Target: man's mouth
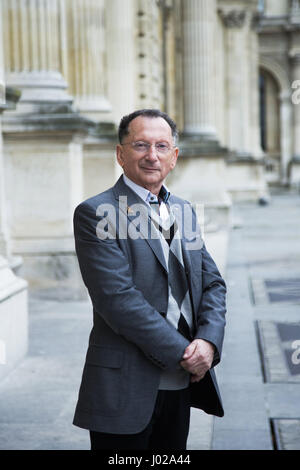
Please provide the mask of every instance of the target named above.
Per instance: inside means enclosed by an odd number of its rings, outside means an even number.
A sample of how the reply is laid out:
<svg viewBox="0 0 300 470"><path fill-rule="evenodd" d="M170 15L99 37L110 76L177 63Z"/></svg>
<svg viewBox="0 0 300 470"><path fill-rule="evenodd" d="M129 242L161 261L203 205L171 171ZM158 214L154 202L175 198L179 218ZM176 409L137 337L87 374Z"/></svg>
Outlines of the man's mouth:
<svg viewBox="0 0 300 470"><path fill-rule="evenodd" d="M143 170L152 172L159 171L159 170L158 168L146 167L141 167Z"/></svg>

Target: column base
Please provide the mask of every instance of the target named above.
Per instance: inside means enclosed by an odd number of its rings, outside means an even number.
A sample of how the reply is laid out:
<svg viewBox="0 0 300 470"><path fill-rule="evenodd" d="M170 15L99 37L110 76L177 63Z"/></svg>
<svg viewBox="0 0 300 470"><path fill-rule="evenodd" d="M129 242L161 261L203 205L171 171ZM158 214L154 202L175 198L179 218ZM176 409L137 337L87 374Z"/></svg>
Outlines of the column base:
<svg viewBox="0 0 300 470"><path fill-rule="evenodd" d="M78 264L75 254L72 220L75 207L83 200L83 180L82 143L90 129L96 128L95 123L73 112L65 113L49 113L53 109L50 105L48 114L5 115L3 121L4 158L7 186L7 199L9 206L10 219L11 251L13 255L22 256L23 263L18 272L28 280L30 288L44 292L50 298L57 298L58 292L61 298L81 298L84 287L78 272Z"/></svg>
<svg viewBox="0 0 300 470"><path fill-rule="evenodd" d="M30 293L33 297L46 300L67 301L71 301L86 300L88 297L87 290L82 280L77 258L75 252L60 252L60 243L57 242L56 254L52 252L22 254L23 262L20 273L28 282Z"/></svg>
<svg viewBox="0 0 300 470"><path fill-rule="evenodd" d="M111 115L112 109L111 105L108 100L105 96L91 96L89 97L82 97L74 99L74 107L83 115L92 120L97 121L102 120L108 122L111 120Z"/></svg>
<svg viewBox="0 0 300 470"><path fill-rule="evenodd" d="M300 189L300 156L294 156L288 166L289 182L290 186L295 187Z"/></svg>
<svg viewBox="0 0 300 470"><path fill-rule="evenodd" d="M226 269L228 238L231 225L231 209L232 205L231 198L225 186L226 176L226 169L224 161L224 155L220 154L200 155L199 150L193 149L194 157L180 157L174 171L167 180L167 185L172 193L176 195L192 202L196 210L204 241L210 253L213 257L221 273L224 275Z"/></svg>
<svg viewBox="0 0 300 470"><path fill-rule="evenodd" d="M227 161L227 188L234 202L249 201L258 202L262 204L268 202L270 197L268 187L265 176L264 167L264 162L261 158L259 160L248 154L238 154L230 156Z"/></svg>
<svg viewBox="0 0 300 470"><path fill-rule="evenodd" d="M171 192L198 205L201 214L202 211L202 229L207 232L215 232L219 230L226 230L230 227L231 211L231 198L226 187L226 167L224 158L227 153L226 149L222 148L217 141L207 141L199 136L187 137L186 134L180 142L180 152L176 167L172 174L168 177L167 184L170 188Z"/></svg>
<svg viewBox="0 0 300 470"><path fill-rule="evenodd" d="M83 143L83 199L86 199L106 190L115 184L117 178L116 171L116 160L115 149L117 141L116 138L116 132L114 128L104 125L107 123L99 123L97 127L98 128L98 132L88 136Z"/></svg>
<svg viewBox="0 0 300 470"><path fill-rule="evenodd" d="M1 255L0 257L0 380L4 378L26 354L28 346L28 318L27 295L27 282L22 279L15 276L8 263Z"/></svg>
<svg viewBox="0 0 300 470"><path fill-rule="evenodd" d="M41 112L47 112L49 105L58 104L66 104L71 105L74 99L66 93L67 84L59 72L41 72L34 71L36 72L27 72L9 73L6 78L8 87L19 90L21 95L17 109L13 112L16 114L21 114Z"/></svg>
<svg viewBox="0 0 300 470"><path fill-rule="evenodd" d="M64 300L79 300L86 299L87 295L87 291L83 283L74 247L74 237L71 233L69 237L65 236L49 237L20 237L12 239L12 249L14 256L10 262L11 269L27 281L31 295L43 299ZM22 259L22 263L18 262Z"/></svg>
<svg viewBox="0 0 300 470"><path fill-rule="evenodd" d="M228 153L227 149L221 146L215 135L211 134L182 133L180 136L180 156L185 157L190 157L197 156L197 157L213 155L220 155L223 157Z"/></svg>

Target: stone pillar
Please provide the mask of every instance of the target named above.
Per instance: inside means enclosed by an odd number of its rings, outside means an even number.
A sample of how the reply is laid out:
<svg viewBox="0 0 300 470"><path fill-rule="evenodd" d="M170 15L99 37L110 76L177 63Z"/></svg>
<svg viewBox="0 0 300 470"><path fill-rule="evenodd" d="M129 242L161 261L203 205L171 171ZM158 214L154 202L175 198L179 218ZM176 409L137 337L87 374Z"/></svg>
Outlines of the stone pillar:
<svg viewBox="0 0 300 470"><path fill-rule="evenodd" d="M20 113L41 111L41 107L56 103L70 103L71 99L66 93L67 84L63 76L67 70L64 21L64 0L14 0L2 0L4 20L4 52L6 71L6 81L8 85L22 90L22 97L18 109Z"/></svg>
<svg viewBox="0 0 300 470"><path fill-rule="evenodd" d="M230 150L233 150L242 155L248 155L251 147L250 142L250 105L249 101L250 93L250 83L249 78L250 74L249 47L248 39L249 23L250 19L248 10L231 10L227 13L222 13L224 23L226 28L227 74L228 120L227 129L227 144Z"/></svg>
<svg viewBox="0 0 300 470"><path fill-rule="evenodd" d="M251 26L249 33L249 40L250 62L250 115L250 147L255 158L263 158L264 154L261 146L260 137L260 111L259 98L260 100L259 91L259 45L258 34L255 25L256 19L254 15L252 27Z"/></svg>
<svg viewBox="0 0 300 470"><path fill-rule="evenodd" d="M79 111L88 117L97 120L106 120L107 113L112 109L107 97L106 45L104 7L104 0L66 0L67 25L68 43L68 54L69 58L67 79L69 84L71 94L74 96L74 104Z"/></svg>
<svg viewBox="0 0 300 470"><path fill-rule="evenodd" d="M231 199L226 188L226 169L225 160L226 150L220 146L216 128L216 118L214 97L216 84L215 73L215 61L216 57L214 43L217 26L217 2L213 0L183 0L182 5L182 40L183 44L182 55L184 126L179 142L179 157L177 165L167 182L171 190L178 195L195 203L203 211L199 215L200 223L203 222L203 212L204 214L204 235L212 252L216 255L216 245L210 243L213 238L221 251L225 254L230 219Z"/></svg>
<svg viewBox="0 0 300 470"><path fill-rule="evenodd" d="M300 184L300 101L299 97L300 75L300 51L298 30L297 27L291 32L290 48L289 52L292 90L292 96L289 97L287 92L281 94L281 118L282 134L281 138L284 145L282 149L281 168L281 176L284 182L299 186ZM291 20L298 25L300 21L300 4L299 1L292 3L292 16ZM292 139L289 138L292 133ZM289 124L291 127L287 128Z"/></svg>
<svg viewBox="0 0 300 470"><path fill-rule="evenodd" d="M300 123L299 118L299 110L300 104L295 106L292 105L290 92L288 91L280 93L280 129L281 151L281 158L280 179L282 184L294 183L295 181L298 185L300 181L300 174L299 170L300 164L300 158L299 135L298 137ZM292 170L291 175L289 174L290 170L290 165ZM290 131L294 128L294 134ZM298 153L293 154L293 151Z"/></svg>
<svg viewBox="0 0 300 470"><path fill-rule="evenodd" d="M112 38L109 28L112 24L106 25L106 5L109 9L111 1L106 4L104 0L66 0L68 48L68 80L70 92L74 97L74 106L81 114L98 123L93 135L87 135L83 142L83 173L82 177L83 191L82 198L87 198L108 188L115 182L115 172L116 166L114 153L115 141L115 128L112 122L115 109L112 108L108 95L110 78L108 74L109 68L107 62L110 58L107 47ZM122 74L119 69L119 75L114 85L114 90L120 90L118 96L127 94L122 82ZM127 1L123 3L123 15L124 13L124 5Z"/></svg>
<svg viewBox="0 0 300 470"><path fill-rule="evenodd" d="M3 57L2 51L3 43L2 16L2 6L0 3L0 380L16 365L27 352L28 338L27 282L16 276L12 270L7 257L10 257L10 251L8 243L9 239L6 208L7 202L6 198L3 157L2 132L1 113L6 110L9 106L5 98L5 91Z"/></svg>
<svg viewBox="0 0 300 470"><path fill-rule="evenodd" d="M293 157L300 159L300 104L294 104L293 109ZM292 59L292 82L299 81L300 84L300 53L295 55Z"/></svg>
<svg viewBox="0 0 300 470"><path fill-rule="evenodd" d="M6 208L7 203L4 182L4 173L1 120L0 122L0 380L20 361L27 352L28 342L28 320L27 297L27 282L19 277L17 277L13 271L11 263L12 259L9 244L9 236L6 215L7 217ZM4 110L0 105L0 113Z"/></svg>
<svg viewBox="0 0 300 470"><path fill-rule="evenodd" d="M211 139L216 139L214 92L215 94L214 71L214 59L215 55L212 47L214 40L214 35L216 19L216 0L185 0L183 3L183 69L184 91L184 130L185 134L196 134Z"/></svg>
<svg viewBox="0 0 300 470"><path fill-rule="evenodd" d="M162 17L160 7L160 2L154 2L151 0L136 0L135 14L136 16L136 39L135 43L136 47L137 67L137 79L136 83L137 89L137 108L163 108L164 103L163 94L163 68L164 66L162 58Z"/></svg>
<svg viewBox="0 0 300 470"><path fill-rule="evenodd" d="M5 199L4 182L4 174L3 153L2 130L2 123L0 120L0 254L7 256L8 254L8 233L7 220ZM2 40L2 18L0 18L0 83L0 107L1 113L5 108L5 89L4 74ZM0 14L2 14L2 10L0 7Z"/></svg>
<svg viewBox="0 0 300 470"><path fill-rule="evenodd" d="M7 257L10 255L9 241L7 221L7 207L5 199L5 185L4 170L3 153L2 130L2 124L0 120L0 255ZM0 106L1 114L5 107L5 102L1 100ZM5 90L3 76L0 79L0 87L4 87L1 89Z"/></svg>
<svg viewBox="0 0 300 470"><path fill-rule="evenodd" d="M215 87L215 103L217 104L215 107L215 119L218 138L220 145L225 146L226 140L226 95L225 91L226 87L226 60L225 37L223 23L222 19L218 13L217 18L217 24L216 33L214 36L214 47L216 59L215 62L215 70L214 74L216 82Z"/></svg>
<svg viewBox="0 0 300 470"><path fill-rule="evenodd" d="M75 253L72 220L75 207L84 199L83 190L83 172L82 141L86 134L86 123L78 116L46 116L45 120L38 116L20 122L6 117L4 122L5 152L5 174L7 185L7 195L10 211L10 229L12 249L13 254L23 257L23 264L19 273L29 281L31 289L36 291L37 295L52 298L76 298L83 293Z"/></svg>
<svg viewBox="0 0 300 470"><path fill-rule="evenodd" d="M22 97L15 113L5 113L3 120L6 189L9 206L9 227L11 238L11 250L14 255L22 256L23 262L20 272L29 282L31 288L39 291L43 296L73 298L82 295L82 285L75 254L72 221L74 209L83 198L83 178L82 141L95 124L79 114L71 107L72 99L65 92L67 84L64 78L68 76L67 25L67 13L65 0L6 0L2 2L5 25L5 45L6 75L10 85L18 86L22 92Z"/></svg>
<svg viewBox="0 0 300 470"><path fill-rule="evenodd" d="M268 200L268 191L264 173L262 154L259 142L259 115L258 76L258 47L256 34L253 23L256 12L250 2L227 2L223 0L220 12L225 28L227 62L226 60L227 128L227 134L226 143L231 153L227 161L227 186L233 200Z"/></svg>
<svg viewBox="0 0 300 470"><path fill-rule="evenodd" d="M137 72L135 42L136 23L135 10L135 0L109 0L107 3L106 17L107 31L107 38L108 90L109 98L112 106L113 120L118 125L121 117L135 110L137 101L136 91L137 87Z"/></svg>

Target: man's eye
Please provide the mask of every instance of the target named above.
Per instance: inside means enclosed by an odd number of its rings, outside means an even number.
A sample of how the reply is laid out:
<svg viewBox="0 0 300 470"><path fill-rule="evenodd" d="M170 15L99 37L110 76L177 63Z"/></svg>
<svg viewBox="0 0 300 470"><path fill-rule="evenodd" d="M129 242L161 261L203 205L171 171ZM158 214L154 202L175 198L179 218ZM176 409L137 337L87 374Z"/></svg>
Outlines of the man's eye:
<svg viewBox="0 0 300 470"><path fill-rule="evenodd" d="M143 143L135 143L134 147L137 149L142 150L146 149L147 148L147 144Z"/></svg>
<svg viewBox="0 0 300 470"><path fill-rule="evenodd" d="M169 148L167 144L161 143L157 143L156 146L157 149L160 150L167 150Z"/></svg>

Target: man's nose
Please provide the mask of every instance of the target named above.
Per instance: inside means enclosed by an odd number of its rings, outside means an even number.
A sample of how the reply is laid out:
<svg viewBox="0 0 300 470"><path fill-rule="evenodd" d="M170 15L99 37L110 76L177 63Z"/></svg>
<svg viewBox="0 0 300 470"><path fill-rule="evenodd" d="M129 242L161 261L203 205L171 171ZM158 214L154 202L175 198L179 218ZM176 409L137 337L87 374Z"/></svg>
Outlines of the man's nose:
<svg viewBox="0 0 300 470"><path fill-rule="evenodd" d="M149 148L147 152L146 157L149 161L150 160L154 161L158 159L157 150L155 146L155 144L152 144Z"/></svg>

